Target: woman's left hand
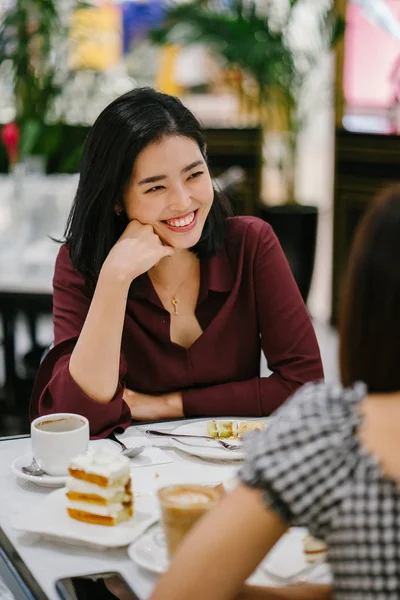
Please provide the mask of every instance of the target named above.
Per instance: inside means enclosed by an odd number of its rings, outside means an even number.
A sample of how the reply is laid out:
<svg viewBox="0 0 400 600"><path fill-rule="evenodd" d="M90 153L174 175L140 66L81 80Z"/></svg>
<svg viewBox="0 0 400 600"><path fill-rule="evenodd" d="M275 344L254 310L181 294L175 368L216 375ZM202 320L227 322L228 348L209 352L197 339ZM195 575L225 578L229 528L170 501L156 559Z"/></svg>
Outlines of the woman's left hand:
<svg viewBox="0 0 400 600"><path fill-rule="evenodd" d="M183 410L182 397L181 393L175 392L158 396L145 394L133 391L126 388L123 395L123 399L128 405L130 409L132 419L137 420L160 420L170 418L178 418L184 416Z"/></svg>

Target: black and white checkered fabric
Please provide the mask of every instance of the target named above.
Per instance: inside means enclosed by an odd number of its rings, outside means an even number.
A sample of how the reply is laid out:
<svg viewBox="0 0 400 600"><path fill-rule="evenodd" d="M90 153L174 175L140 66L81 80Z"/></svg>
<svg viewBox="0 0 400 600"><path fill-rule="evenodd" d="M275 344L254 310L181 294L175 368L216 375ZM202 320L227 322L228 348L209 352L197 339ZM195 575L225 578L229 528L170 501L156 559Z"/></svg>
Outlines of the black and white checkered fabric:
<svg viewBox="0 0 400 600"><path fill-rule="evenodd" d="M246 444L246 459L239 476L246 484L263 490L266 503L291 525L308 527L311 534L324 540L328 545L328 558L333 574L336 600L400 600L400 495L398 483L384 477L379 462L360 445L357 434L361 420L359 404L366 394L366 386L360 382L350 389L344 389L337 384L312 383L303 387L276 413L277 417L264 433L251 435Z"/></svg>

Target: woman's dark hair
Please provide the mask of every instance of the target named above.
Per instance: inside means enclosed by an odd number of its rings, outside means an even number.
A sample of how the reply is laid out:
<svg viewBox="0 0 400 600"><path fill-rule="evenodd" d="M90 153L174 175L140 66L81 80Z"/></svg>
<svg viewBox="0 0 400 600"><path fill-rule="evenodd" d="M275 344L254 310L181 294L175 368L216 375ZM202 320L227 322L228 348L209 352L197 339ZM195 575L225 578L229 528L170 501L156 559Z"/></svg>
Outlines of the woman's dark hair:
<svg viewBox="0 0 400 600"><path fill-rule="evenodd" d="M386 189L378 196L362 220L356 234L351 254L342 305L340 328L340 365L342 384L348 386L359 380L364 381L371 393L395 392L400 390L400 184Z"/></svg>
<svg viewBox="0 0 400 600"><path fill-rule="evenodd" d="M130 180L136 158L145 147L165 136L178 135L192 139L197 143L206 161L206 144L200 124L193 114L176 98L156 91L151 88L137 88L121 96L104 109L91 128L84 147L79 185L67 223L65 234L73 264L91 283L95 283L103 263L112 247L123 232L128 223L125 213L118 217L113 209L117 205L123 206L123 193ZM214 199L199 242L190 250L201 258L207 258L217 253L225 238L226 217L230 214L228 201L215 190Z"/></svg>

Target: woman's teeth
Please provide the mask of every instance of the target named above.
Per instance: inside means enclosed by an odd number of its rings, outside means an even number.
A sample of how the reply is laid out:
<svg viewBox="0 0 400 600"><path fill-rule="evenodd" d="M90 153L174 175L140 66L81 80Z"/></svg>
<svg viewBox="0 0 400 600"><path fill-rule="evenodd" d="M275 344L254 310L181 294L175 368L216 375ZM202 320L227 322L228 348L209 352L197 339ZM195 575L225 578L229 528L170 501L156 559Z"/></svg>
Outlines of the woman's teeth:
<svg viewBox="0 0 400 600"><path fill-rule="evenodd" d="M193 212L186 216L186 217L182 218L167 220L166 223L171 226L176 227L183 227L191 224L193 221L195 217L195 213Z"/></svg>

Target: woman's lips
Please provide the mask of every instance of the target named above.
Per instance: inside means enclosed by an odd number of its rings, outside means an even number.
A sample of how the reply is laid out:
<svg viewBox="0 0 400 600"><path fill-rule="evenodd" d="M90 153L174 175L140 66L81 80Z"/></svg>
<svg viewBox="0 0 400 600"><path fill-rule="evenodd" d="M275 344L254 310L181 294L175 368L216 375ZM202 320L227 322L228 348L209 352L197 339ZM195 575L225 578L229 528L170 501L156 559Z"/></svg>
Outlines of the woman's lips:
<svg viewBox="0 0 400 600"><path fill-rule="evenodd" d="M189 231L195 227L197 223L198 209L181 217L167 220L162 222L166 227L172 231L179 233L185 233Z"/></svg>

